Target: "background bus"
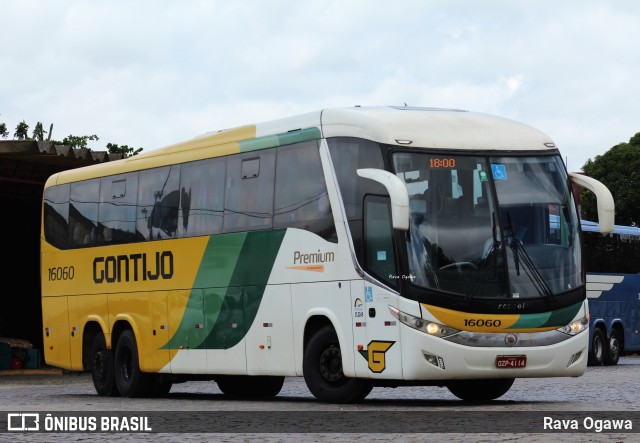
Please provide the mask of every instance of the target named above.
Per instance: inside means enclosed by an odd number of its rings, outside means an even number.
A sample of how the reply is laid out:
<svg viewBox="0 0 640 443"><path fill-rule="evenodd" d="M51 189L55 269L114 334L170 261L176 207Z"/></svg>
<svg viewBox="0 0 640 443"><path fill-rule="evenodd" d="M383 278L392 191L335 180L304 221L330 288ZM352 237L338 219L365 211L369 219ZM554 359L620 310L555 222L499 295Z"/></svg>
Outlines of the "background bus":
<svg viewBox="0 0 640 443"><path fill-rule="evenodd" d="M571 181L596 193L600 227L605 232L613 226L613 201L607 188L591 178L568 173L556 146L545 133L508 119L465 111L407 107L356 107L330 109L208 134L188 141L118 161L56 173L45 183L41 239L41 271L45 356L48 364L76 371L91 371L97 393L130 397L165 394L173 383L191 379L213 379L224 393L237 396L277 395L286 376L303 376L312 394L324 402L352 402L364 399L374 386L422 385L445 386L462 400L483 401L503 396L517 377L579 376L585 372L588 346L586 297L579 218L570 185ZM553 238L550 213L558 216Z"/></svg>
<svg viewBox="0 0 640 443"><path fill-rule="evenodd" d="M600 234L597 222L581 221L585 251L585 263L587 274L587 293L590 315L590 332L589 365L615 365L621 355L640 351L640 228L616 225L612 233Z"/></svg>

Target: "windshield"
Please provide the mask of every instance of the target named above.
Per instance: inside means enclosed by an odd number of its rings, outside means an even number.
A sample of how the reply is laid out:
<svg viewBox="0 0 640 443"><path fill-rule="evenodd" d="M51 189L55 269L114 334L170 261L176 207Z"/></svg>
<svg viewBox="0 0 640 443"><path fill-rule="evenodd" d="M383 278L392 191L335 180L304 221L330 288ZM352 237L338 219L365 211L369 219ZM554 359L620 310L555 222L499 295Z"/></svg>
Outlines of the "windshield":
<svg viewBox="0 0 640 443"><path fill-rule="evenodd" d="M395 173L405 182L410 199L410 229L407 235L408 269L414 284L426 288L458 294L470 298L521 298L552 297L582 285L581 262L577 217L565 170L559 156L529 157L493 157L450 155L410 152L398 152L393 155Z"/></svg>

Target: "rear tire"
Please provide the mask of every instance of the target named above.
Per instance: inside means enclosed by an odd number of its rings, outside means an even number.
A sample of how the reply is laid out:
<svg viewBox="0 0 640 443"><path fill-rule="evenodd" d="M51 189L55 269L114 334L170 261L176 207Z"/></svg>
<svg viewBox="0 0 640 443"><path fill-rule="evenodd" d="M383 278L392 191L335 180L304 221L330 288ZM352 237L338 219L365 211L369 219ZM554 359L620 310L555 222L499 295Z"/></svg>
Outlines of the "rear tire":
<svg viewBox="0 0 640 443"><path fill-rule="evenodd" d="M604 365L615 365L618 363L621 353L622 345L619 333L617 329L613 328L610 335L606 352L604 356Z"/></svg>
<svg viewBox="0 0 640 443"><path fill-rule="evenodd" d="M605 336L601 328L595 328L593 331L590 349L588 357L588 364L591 366L598 366L603 365L605 356L606 352L607 354Z"/></svg>
<svg viewBox="0 0 640 443"><path fill-rule="evenodd" d="M348 378L343 374L341 353L338 338L332 326L328 325L318 330L310 339L304 351L303 370L305 381L310 392L319 400L330 403L352 403L362 401L371 391L373 387L372 383L368 380Z"/></svg>
<svg viewBox="0 0 640 443"><path fill-rule="evenodd" d="M141 397L148 396L152 391L152 387L153 380L151 374L147 374L140 371L137 344L134 333L130 330L125 330L120 336L117 343L114 357L115 375L115 382L119 392L124 397Z"/></svg>
<svg viewBox="0 0 640 443"><path fill-rule="evenodd" d="M93 339L91 349L91 371L92 379L96 392L101 396L118 396L119 394L115 384L114 373L114 362L112 350L106 348L106 343L103 333L98 333Z"/></svg>
<svg viewBox="0 0 640 443"><path fill-rule="evenodd" d="M451 393L462 400L469 402L485 402L499 398L507 392L513 384L515 379L510 378L506 379L493 379L471 380L461 380L449 383L447 386Z"/></svg>
<svg viewBox="0 0 640 443"><path fill-rule="evenodd" d="M284 376L239 376L225 375L216 377L215 380L219 388L225 395L242 398L274 397L278 395L282 388L284 383Z"/></svg>

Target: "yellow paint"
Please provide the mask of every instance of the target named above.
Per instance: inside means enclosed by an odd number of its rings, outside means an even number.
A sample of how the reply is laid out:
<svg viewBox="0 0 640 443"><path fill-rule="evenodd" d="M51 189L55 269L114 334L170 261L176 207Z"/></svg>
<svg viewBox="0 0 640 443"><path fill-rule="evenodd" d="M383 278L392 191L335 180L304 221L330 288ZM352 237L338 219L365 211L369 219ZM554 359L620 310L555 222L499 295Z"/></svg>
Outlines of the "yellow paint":
<svg viewBox="0 0 640 443"><path fill-rule="evenodd" d="M45 337L45 354L48 364L72 370L82 370L83 332L88 322L97 322L101 327L109 346L111 333L116 322L122 320L130 324L138 342L140 367L143 371L156 372L168 364L172 355L161 347L170 339L170 324L177 325L182 317L202 259L209 237L204 236L170 241L150 242L68 251L59 251L43 242L42 247L43 326L50 329L49 337ZM93 265L95 257L127 255L144 253L155 258L155 252L170 251L173 255L173 275L171 279L143 280L138 274L138 281L133 281L133 272L129 274L130 281L95 283ZM167 311L167 294L179 294L171 297L171 319ZM50 279L51 275L65 275L66 279ZM59 268L67 270L62 273L55 272Z"/></svg>
<svg viewBox="0 0 640 443"><path fill-rule="evenodd" d="M89 167L74 169L55 174L48 179L45 187L98 177L135 171L142 168L146 169L214 157L223 156L240 152L240 141L252 139L256 137L256 125L249 125L204 135L193 139L119 160L97 164Z"/></svg>
<svg viewBox="0 0 640 443"><path fill-rule="evenodd" d="M474 332L493 333L516 332L538 332L550 330L555 328L550 327L540 328L511 328L521 318L521 314L482 314L457 311L425 304L421 306L432 314L437 320L441 324L462 330Z"/></svg>
<svg viewBox="0 0 640 443"><path fill-rule="evenodd" d="M390 347L394 344L394 342L386 341L373 341L369 343L367 351L368 353L368 366L371 371L375 373L380 373L384 371L386 367L386 353Z"/></svg>

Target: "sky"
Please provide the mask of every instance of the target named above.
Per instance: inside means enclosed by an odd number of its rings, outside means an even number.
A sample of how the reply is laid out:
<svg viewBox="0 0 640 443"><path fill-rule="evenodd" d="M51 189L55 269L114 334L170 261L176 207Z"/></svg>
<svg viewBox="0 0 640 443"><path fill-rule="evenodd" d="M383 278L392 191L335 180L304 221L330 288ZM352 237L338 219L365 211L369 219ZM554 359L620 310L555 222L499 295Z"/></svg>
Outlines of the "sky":
<svg viewBox="0 0 640 443"><path fill-rule="evenodd" d="M403 105L454 108L493 114L520 121L544 131L555 141L570 171L579 171L585 162L640 133L640 1L634 0L237 0L179 0L95 1L0 0L0 121L5 123L12 139L17 124L24 120L32 130L39 121L47 131L53 123L52 139L60 140L69 135L97 135L100 140L89 142L89 147L100 152L110 142L150 151L208 132L332 107L378 105Z"/></svg>

